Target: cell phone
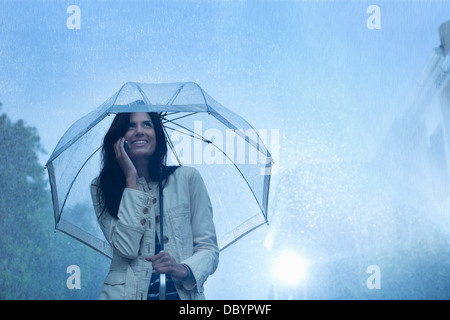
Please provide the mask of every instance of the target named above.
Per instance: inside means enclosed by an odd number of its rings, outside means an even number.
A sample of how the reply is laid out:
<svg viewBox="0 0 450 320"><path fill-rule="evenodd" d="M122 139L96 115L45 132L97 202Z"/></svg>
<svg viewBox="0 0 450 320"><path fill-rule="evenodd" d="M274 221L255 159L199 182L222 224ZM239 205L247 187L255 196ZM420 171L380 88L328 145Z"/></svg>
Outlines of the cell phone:
<svg viewBox="0 0 450 320"><path fill-rule="evenodd" d="M128 154L128 141L125 140L124 143L124 149L127 154Z"/></svg>

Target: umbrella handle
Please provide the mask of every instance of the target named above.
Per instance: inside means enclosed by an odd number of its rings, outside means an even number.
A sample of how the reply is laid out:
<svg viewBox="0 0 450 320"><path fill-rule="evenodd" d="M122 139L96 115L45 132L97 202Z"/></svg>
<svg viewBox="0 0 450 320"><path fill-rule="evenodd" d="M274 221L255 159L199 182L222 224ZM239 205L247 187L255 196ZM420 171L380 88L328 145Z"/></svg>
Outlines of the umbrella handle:
<svg viewBox="0 0 450 320"><path fill-rule="evenodd" d="M161 273L160 276L159 294L159 300L166 300L166 275L165 273ZM164 251L159 251L162 252Z"/></svg>

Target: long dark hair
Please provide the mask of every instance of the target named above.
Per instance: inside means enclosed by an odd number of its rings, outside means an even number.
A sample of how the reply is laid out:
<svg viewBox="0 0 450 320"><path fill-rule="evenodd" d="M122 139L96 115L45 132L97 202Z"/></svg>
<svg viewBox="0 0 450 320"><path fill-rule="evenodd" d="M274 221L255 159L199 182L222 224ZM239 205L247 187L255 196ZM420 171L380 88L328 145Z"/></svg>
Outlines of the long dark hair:
<svg viewBox="0 0 450 320"><path fill-rule="evenodd" d="M109 129L104 138L102 150L102 168L98 179L100 192L97 195L99 203L103 206L103 211L107 210L111 216L117 218L118 211L123 191L126 184L125 177L115 157L114 145L119 138L123 137L128 129L130 120L130 113L118 113L115 117ZM154 127L156 138L156 147L154 152L150 159L148 167L151 181L158 181L159 179L166 180L169 175L174 172L177 167L173 166L166 166L167 148L167 142L160 114L155 112L150 112L149 115L152 121Z"/></svg>

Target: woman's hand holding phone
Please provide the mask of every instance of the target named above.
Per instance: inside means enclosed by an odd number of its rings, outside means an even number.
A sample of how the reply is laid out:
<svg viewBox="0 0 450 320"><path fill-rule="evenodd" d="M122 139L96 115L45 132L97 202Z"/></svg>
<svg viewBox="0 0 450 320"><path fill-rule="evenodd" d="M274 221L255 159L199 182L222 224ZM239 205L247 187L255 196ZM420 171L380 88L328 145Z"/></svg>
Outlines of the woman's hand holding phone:
<svg viewBox="0 0 450 320"><path fill-rule="evenodd" d="M124 150L129 148L125 146L129 143L122 136L114 145L114 150L116 155L116 159L126 178L126 187L136 189L137 171L133 163L128 155L128 150Z"/></svg>

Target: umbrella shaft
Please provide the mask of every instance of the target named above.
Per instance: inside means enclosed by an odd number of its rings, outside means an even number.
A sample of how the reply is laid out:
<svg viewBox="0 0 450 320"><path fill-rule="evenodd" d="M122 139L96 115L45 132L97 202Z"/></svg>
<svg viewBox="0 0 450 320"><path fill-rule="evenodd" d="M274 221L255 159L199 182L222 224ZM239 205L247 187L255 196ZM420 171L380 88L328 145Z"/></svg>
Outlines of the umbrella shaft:
<svg viewBox="0 0 450 320"><path fill-rule="evenodd" d="M163 222L163 198L161 176L160 174L159 183L159 190L160 218L160 244L161 248L160 252L164 252L164 243ZM160 300L166 300L166 274L162 273L160 276L159 297Z"/></svg>

